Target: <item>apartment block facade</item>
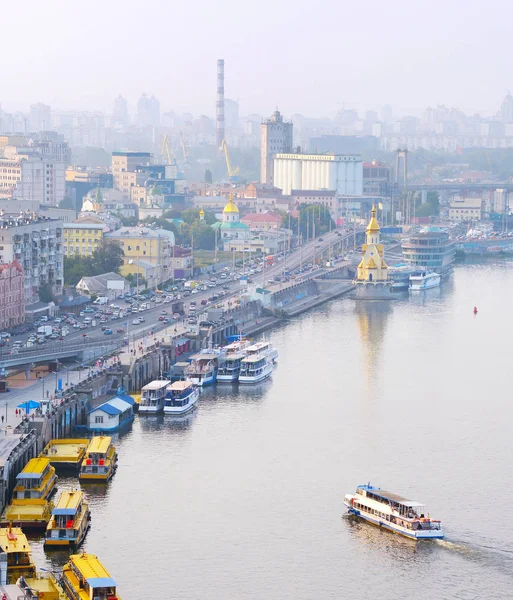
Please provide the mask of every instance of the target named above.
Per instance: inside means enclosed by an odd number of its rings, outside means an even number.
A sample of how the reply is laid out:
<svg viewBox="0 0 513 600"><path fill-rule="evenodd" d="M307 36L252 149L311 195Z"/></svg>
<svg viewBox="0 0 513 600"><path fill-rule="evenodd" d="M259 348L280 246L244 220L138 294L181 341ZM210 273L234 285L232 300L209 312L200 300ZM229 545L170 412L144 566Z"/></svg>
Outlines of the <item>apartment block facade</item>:
<svg viewBox="0 0 513 600"><path fill-rule="evenodd" d="M4 329L17 326L23 323L25 319L24 277L23 269L21 265L18 261L14 260L13 262L0 264L0 329Z"/></svg>
<svg viewBox="0 0 513 600"><path fill-rule="evenodd" d="M127 202L131 202L131 189L141 183L140 179L143 175L145 180L148 176L144 174L139 175L138 168L142 165L149 165L152 161L152 154L148 152L122 151L116 151L112 153L112 165L113 187L123 193L123 201Z"/></svg>
<svg viewBox="0 0 513 600"><path fill-rule="evenodd" d="M19 217L0 217L0 263L11 263L16 260L23 267L24 279L24 292L25 304L29 304L39 301L38 293L41 286L48 284L54 295L62 295L63 287L63 222L57 219L39 218L32 213Z"/></svg>
<svg viewBox="0 0 513 600"><path fill-rule="evenodd" d="M63 254L68 257L77 256L85 257L91 256L101 243L104 231L107 228L105 224L81 223L72 222L63 224L64 238Z"/></svg>

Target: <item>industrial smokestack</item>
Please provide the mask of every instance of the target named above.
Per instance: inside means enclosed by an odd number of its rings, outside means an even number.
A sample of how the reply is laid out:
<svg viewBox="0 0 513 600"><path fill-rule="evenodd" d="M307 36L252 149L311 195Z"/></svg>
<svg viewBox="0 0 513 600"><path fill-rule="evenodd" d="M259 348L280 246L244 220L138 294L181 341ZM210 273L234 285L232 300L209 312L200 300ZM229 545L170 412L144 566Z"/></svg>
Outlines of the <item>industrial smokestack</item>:
<svg viewBox="0 0 513 600"><path fill-rule="evenodd" d="M224 59L219 59L217 62L217 91L216 114L216 145L218 150L221 148L223 140L225 136L224 111Z"/></svg>

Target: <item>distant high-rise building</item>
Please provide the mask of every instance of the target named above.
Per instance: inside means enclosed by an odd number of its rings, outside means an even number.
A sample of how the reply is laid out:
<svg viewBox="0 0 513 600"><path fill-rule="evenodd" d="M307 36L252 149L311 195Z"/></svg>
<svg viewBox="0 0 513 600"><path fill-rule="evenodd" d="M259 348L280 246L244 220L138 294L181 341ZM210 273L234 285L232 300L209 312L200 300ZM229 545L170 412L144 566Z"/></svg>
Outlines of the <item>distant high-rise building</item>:
<svg viewBox="0 0 513 600"><path fill-rule="evenodd" d="M274 184L274 154L282 154L291 153L293 149L293 126L292 122L284 122L280 112L276 110L270 119L265 120L261 125L261 183Z"/></svg>
<svg viewBox="0 0 513 600"><path fill-rule="evenodd" d="M51 117L51 107L41 103L30 105L29 123L30 131L32 132L47 131L52 128Z"/></svg>
<svg viewBox="0 0 513 600"><path fill-rule="evenodd" d="M137 110L136 121L137 125L144 127L147 126L156 127L160 125L160 103L154 96L148 97L144 92L137 104Z"/></svg>
<svg viewBox="0 0 513 600"><path fill-rule="evenodd" d="M112 123L117 125L126 126L129 120L128 113L127 101L123 96L119 95L114 101L112 116Z"/></svg>
<svg viewBox="0 0 513 600"><path fill-rule="evenodd" d="M513 97L509 92L502 103L499 114L502 123L513 123Z"/></svg>
<svg viewBox="0 0 513 600"><path fill-rule="evenodd" d="M152 154L148 152L116 151L112 153L112 165L113 187L123 193L123 200L126 202L131 200L131 189L142 184L148 175L139 167L148 165L152 163Z"/></svg>
<svg viewBox="0 0 513 600"><path fill-rule="evenodd" d="M389 105L385 105L382 107L381 114L381 120L385 123L391 123L393 120L393 110L391 106Z"/></svg>
<svg viewBox="0 0 513 600"><path fill-rule="evenodd" d="M224 112L225 120L225 129L227 134L231 134L238 133L240 125L239 120L239 105L238 101L233 100L226 98L224 102L225 102Z"/></svg>

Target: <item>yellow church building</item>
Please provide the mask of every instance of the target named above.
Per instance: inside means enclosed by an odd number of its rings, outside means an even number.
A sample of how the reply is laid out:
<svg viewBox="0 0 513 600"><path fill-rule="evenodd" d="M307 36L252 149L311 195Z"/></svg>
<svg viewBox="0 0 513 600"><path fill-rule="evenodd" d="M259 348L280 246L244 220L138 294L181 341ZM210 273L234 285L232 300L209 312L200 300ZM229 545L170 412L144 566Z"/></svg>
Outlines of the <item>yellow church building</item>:
<svg viewBox="0 0 513 600"><path fill-rule="evenodd" d="M388 266L385 261L384 256L384 248L380 241L380 227L376 217L376 208L372 207L371 218L366 229L366 242L362 246L362 259L358 266L357 271L356 278L353 282L355 286L356 294L356 298L367 299L391 299L391 291L392 281L388 279Z"/></svg>

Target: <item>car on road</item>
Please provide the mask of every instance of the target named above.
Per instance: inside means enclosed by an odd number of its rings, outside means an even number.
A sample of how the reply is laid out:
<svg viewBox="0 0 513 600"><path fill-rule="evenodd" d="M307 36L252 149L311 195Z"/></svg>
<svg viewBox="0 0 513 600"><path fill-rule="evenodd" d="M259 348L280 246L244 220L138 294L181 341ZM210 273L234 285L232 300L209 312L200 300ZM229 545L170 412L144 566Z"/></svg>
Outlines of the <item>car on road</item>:
<svg viewBox="0 0 513 600"><path fill-rule="evenodd" d="M121 334L119 333L124 333L125 331L125 329L123 328L117 328L116 331L116 333Z"/></svg>
<svg viewBox="0 0 513 600"><path fill-rule="evenodd" d="M92 307L89 307L85 308L83 312L86 313L93 313L95 312L93 308Z"/></svg>
<svg viewBox="0 0 513 600"><path fill-rule="evenodd" d="M107 335L112 335L112 333L113 333L111 329L105 329L104 334Z"/></svg>
<svg viewBox="0 0 513 600"><path fill-rule="evenodd" d="M139 318L135 318L137 319L133 319L132 323L133 325L137 325L141 323L140 322Z"/></svg>
<svg viewBox="0 0 513 600"><path fill-rule="evenodd" d="M164 324L169 324L171 323L171 319L170 319L167 317L163 319Z"/></svg>
<svg viewBox="0 0 513 600"><path fill-rule="evenodd" d="M206 299L202 299L204 300L201 300L201 305L203 305L203 306L207 304L207 300Z"/></svg>

